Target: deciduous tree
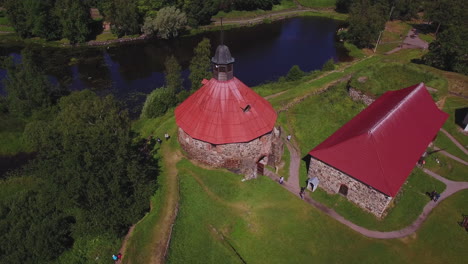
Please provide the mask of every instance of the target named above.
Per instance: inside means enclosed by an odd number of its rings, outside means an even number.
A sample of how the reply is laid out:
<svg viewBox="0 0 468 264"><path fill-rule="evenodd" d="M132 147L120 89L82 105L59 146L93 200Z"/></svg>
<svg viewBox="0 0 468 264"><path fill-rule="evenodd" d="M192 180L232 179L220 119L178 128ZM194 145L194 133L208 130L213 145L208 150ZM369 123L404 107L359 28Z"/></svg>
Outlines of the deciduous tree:
<svg viewBox="0 0 468 264"><path fill-rule="evenodd" d="M185 27L187 23L187 19L186 14L173 6L169 7L165 7L158 11L156 17L151 17L149 16L145 18L145 21L142 29L145 34L151 35L156 34L163 39L167 39L177 37L179 33L179 31Z"/></svg>
<svg viewBox="0 0 468 264"><path fill-rule="evenodd" d="M142 152L140 148L132 143L132 137L128 115L126 111L122 111L112 96L101 98L89 91L80 91L61 99L59 105L60 111L56 117L44 131L37 133L44 133L40 138L40 146L39 161L35 167L35 171L47 184L57 200L59 208L65 208L72 213L76 220L74 227L76 234L84 235L109 234L121 236L131 224L136 222L149 207L148 198L155 189L155 179L157 172L151 157Z"/></svg>
<svg viewBox="0 0 468 264"><path fill-rule="evenodd" d="M200 88L202 84L200 83L204 79L210 79L211 75L210 71L211 62L210 58L211 52L211 44L209 39L205 38L195 47L194 52L194 56L191 61L189 68L190 72L189 78L191 81L191 89L196 90Z"/></svg>
<svg viewBox="0 0 468 264"><path fill-rule="evenodd" d="M80 43L85 42L88 37L90 33L90 15L89 11L86 7L81 1L71 0L57 0L55 7L56 13L58 15L59 19L62 29L62 37L69 39L71 43Z"/></svg>
<svg viewBox="0 0 468 264"><path fill-rule="evenodd" d="M112 32L116 34L120 37L127 35L138 34L140 31L140 17L137 8L136 4L136 0L115 0L110 2L109 3L109 7L107 7L106 15L111 22L111 28Z"/></svg>
<svg viewBox="0 0 468 264"><path fill-rule="evenodd" d="M7 94L8 110L14 115L20 117L27 117L31 115L33 111L49 106L65 92L52 85L42 71L32 62L32 51L27 48L25 48L22 53L22 59L21 63L15 64L10 56L4 63L5 67L7 70L7 76L3 81Z"/></svg>
<svg viewBox="0 0 468 264"><path fill-rule="evenodd" d="M53 11L55 0L44 0L40 1L30 0L7 0L5 4L7 11L7 15L17 33L23 38L40 37L50 40L61 38L61 28L57 17Z"/></svg>
<svg viewBox="0 0 468 264"><path fill-rule="evenodd" d="M468 73L468 28L463 26L452 26L440 33L435 41L430 44L429 49L429 53L423 57L423 61L427 64L438 68L461 73L467 75Z"/></svg>
<svg viewBox="0 0 468 264"><path fill-rule="evenodd" d="M382 7L376 4L372 5L369 0L356 0L354 4L352 5L349 18L349 28L347 34L347 39L354 44L360 48L368 47L372 47L378 39L379 34L384 28L386 20Z"/></svg>
<svg viewBox="0 0 468 264"><path fill-rule="evenodd" d="M175 94L176 94L181 91L183 87L182 86L183 81L181 75L181 67L176 58L172 55L166 59L165 64L165 75L166 87Z"/></svg>

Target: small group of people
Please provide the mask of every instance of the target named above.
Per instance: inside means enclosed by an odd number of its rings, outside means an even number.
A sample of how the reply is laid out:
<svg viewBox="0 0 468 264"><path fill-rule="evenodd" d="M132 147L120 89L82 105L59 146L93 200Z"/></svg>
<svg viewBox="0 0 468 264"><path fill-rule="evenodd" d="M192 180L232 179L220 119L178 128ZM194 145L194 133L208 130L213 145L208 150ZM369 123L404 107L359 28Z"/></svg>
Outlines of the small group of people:
<svg viewBox="0 0 468 264"><path fill-rule="evenodd" d="M435 191L432 191L429 195L432 201L433 200L435 202L437 202L440 197L440 194L438 193L434 190Z"/></svg>
<svg viewBox="0 0 468 264"><path fill-rule="evenodd" d="M164 133L166 134L164 135L166 142L170 137L168 133ZM157 142L157 143L161 144L162 142L162 141L158 136L156 140Z"/></svg>
<svg viewBox="0 0 468 264"><path fill-rule="evenodd" d="M116 262L122 259L122 255L123 254L119 253L116 255L112 255L112 259Z"/></svg>

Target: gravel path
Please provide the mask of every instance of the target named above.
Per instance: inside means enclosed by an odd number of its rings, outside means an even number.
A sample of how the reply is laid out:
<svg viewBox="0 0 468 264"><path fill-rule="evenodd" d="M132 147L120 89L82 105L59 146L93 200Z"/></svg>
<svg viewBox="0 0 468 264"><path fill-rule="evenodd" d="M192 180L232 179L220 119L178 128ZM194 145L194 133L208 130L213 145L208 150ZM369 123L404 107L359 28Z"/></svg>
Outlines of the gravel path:
<svg viewBox="0 0 468 264"><path fill-rule="evenodd" d="M313 199L309 195L305 195L303 200L343 224L357 232L367 237L381 239L390 239L406 237L417 231L433 209L442 201L456 192L463 190L468 189L468 182L459 182L451 181L429 170L424 168L423 171L434 178L446 184L446 188L437 202L429 201L423 210L423 211L413 223L405 228L399 230L386 232L371 230L358 225L346 219L331 208L329 208ZM299 177L300 151L289 142L286 141L286 145L290 153L291 160L290 163L290 174L287 182L283 182L282 186L296 196L300 198L299 191L300 193ZM266 175L277 182L280 176L270 171L266 171Z"/></svg>
<svg viewBox="0 0 468 264"><path fill-rule="evenodd" d="M451 154L437 147L434 147L434 150L448 157L465 165L468 166L468 162L466 162L466 161Z"/></svg>
<svg viewBox="0 0 468 264"><path fill-rule="evenodd" d="M441 130L453 143L467 155L468 155L468 150L460 143L449 133L444 129L442 128Z"/></svg>
<svg viewBox="0 0 468 264"><path fill-rule="evenodd" d="M397 52L402 49L421 49L425 50L428 49L429 44L425 41L419 38L419 37L418 33L416 29L412 28L413 29L410 29L405 38L400 46L384 54L391 54Z"/></svg>

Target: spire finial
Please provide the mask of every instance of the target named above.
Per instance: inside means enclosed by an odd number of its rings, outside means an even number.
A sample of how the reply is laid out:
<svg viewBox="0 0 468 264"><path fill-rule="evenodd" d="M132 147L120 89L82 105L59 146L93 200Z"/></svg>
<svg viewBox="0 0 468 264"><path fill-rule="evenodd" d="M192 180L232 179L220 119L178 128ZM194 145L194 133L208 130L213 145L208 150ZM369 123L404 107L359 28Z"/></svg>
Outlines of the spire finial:
<svg viewBox="0 0 468 264"><path fill-rule="evenodd" d="M224 36L223 21L223 17L220 17L221 25L221 45L225 44L224 43Z"/></svg>

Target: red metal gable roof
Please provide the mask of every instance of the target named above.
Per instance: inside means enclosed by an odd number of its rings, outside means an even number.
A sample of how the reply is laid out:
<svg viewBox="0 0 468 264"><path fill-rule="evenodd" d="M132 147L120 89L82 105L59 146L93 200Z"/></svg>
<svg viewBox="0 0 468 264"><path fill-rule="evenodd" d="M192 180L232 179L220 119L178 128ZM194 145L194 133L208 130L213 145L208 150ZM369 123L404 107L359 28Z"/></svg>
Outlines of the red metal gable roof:
<svg viewBox="0 0 468 264"><path fill-rule="evenodd" d="M207 82L197 91L176 108L175 113L177 125L193 138L214 144L221 144L247 142L252 140L271 131L275 125L277 114L268 101L261 97L239 80L236 78L226 81L219 81L213 78Z"/></svg>
<svg viewBox="0 0 468 264"><path fill-rule="evenodd" d="M396 195L417 162L448 117L448 115L437 108L423 83L399 90L387 92L315 148L309 152L310 155L342 171L360 181L392 197Z"/></svg>

